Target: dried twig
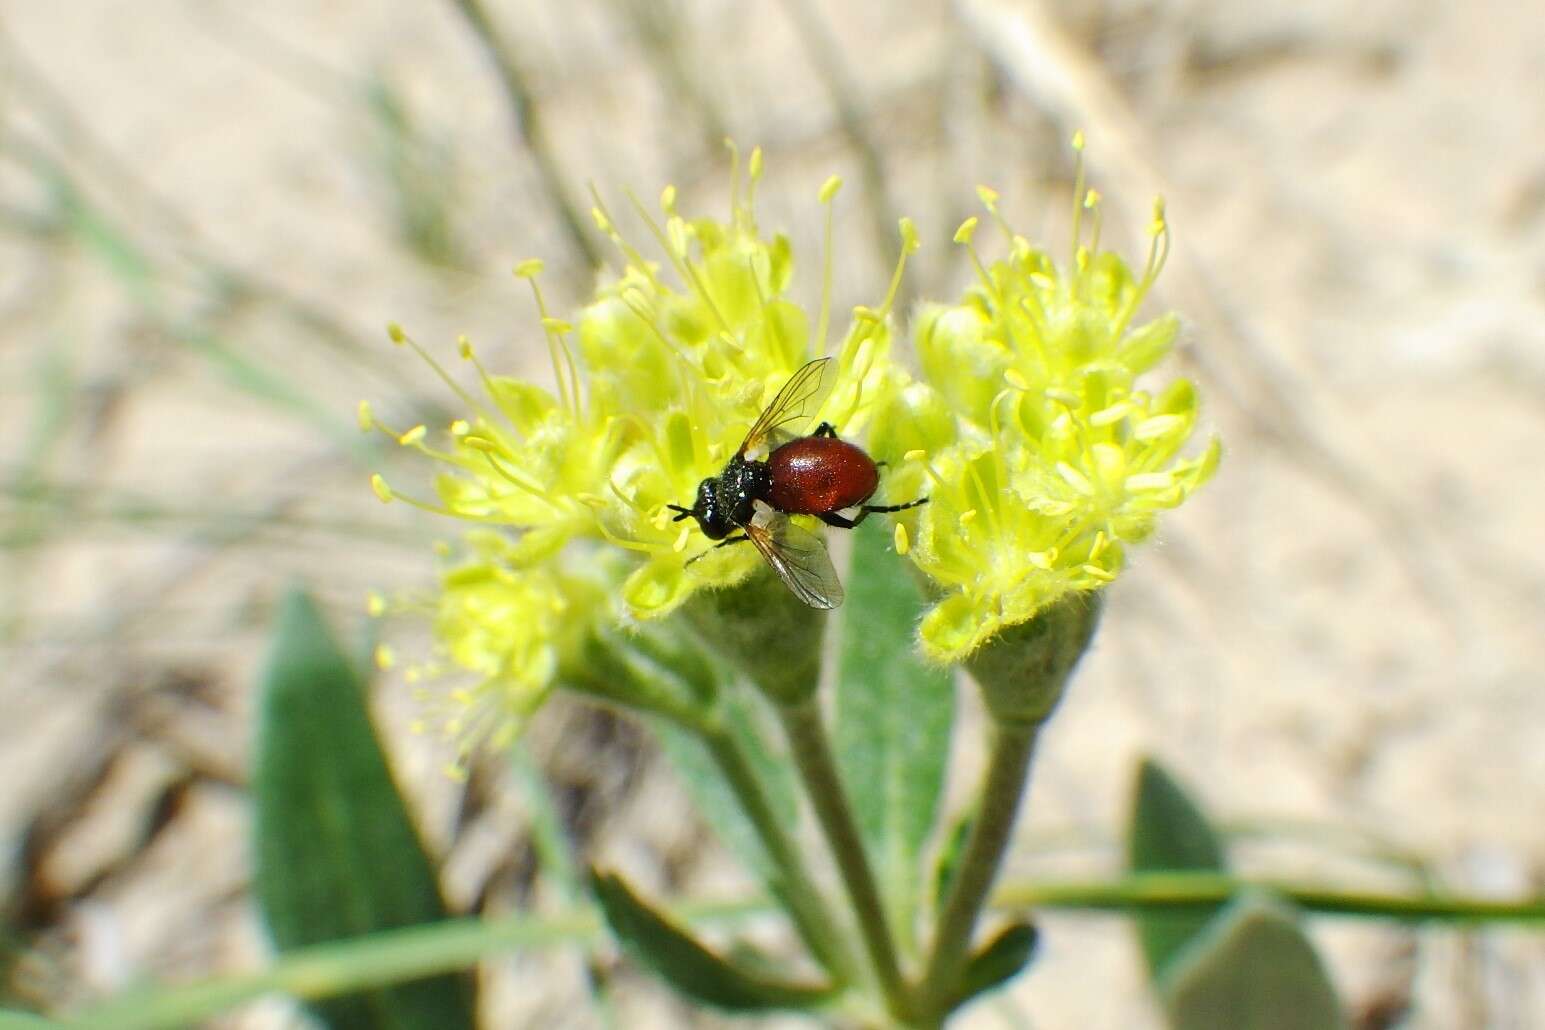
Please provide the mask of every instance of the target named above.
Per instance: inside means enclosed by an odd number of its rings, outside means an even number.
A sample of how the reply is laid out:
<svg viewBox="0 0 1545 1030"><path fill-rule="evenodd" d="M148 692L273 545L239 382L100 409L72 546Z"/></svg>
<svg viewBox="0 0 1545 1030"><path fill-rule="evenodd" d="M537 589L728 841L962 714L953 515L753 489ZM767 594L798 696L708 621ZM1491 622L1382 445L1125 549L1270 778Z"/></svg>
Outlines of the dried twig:
<svg viewBox="0 0 1545 1030"><path fill-rule="evenodd" d="M545 132L537 102L511 47L500 38L480 0L452 0L453 4L466 20L493 64L509 106L516 135L534 162L548 204L558 213L566 234L586 265L594 269L602 263L600 251L587 232L579 210L569 198L553 147Z"/></svg>
<svg viewBox="0 0 1545 1030"><path fill-rule="evenodd" d="M887 177L879 149L870 133L863 108L842 56L826 26L807 0L783 0L783 5L811 59L814 68L827 90L836 111L840 127L858 157L868 211L876 247L884 263L892 260L899 247L896 209L889 192ZM905 311L912 295L910 272L904 270L894 307Z"/></svg>

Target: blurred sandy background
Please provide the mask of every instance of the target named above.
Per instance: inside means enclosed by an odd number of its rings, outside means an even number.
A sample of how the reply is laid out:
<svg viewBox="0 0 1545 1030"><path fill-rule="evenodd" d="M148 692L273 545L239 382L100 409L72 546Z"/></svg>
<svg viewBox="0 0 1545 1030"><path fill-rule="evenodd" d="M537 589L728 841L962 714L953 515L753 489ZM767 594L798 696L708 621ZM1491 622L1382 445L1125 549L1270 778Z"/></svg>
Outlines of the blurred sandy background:
<svg viewBox="0 0 1545 1030"><path fill-rule="evenodd" d="M1199 789L1222 819L1264 827L1274 843L1240 851L1245 868L1399 887L1385 866L1348 860L1354 836L1427 861L1443 886L1502 896L1545 888L1545 642L1545 22L1537 5L1380 0L1263 5L1203 1L850 3L609 0L488 3L504 70L454 3L9 2L0 5L0 813L9 995L31 1004L68 1007L146 977L174 980L256 966L264 949L245 895L250 693L271 607L286 579L305 577L356 633L365 590L424 582L434 521L373 500L366 479L378 467L405 485L423 470L358 439L352 409L365 396L396 425L449 417L451 397L381 330L393 318L448 360L465 331L492 365L546 375L529 294L508 273L519 258L545 257L549 300L564 308L588 289L595 233L566 227L552 190L584 215L588 180L614 203L676 183L687 211L725 212L725 134L767 150L760 221L793 234L804 297L818 296L816 187L834 171L848 180L839 204L839 298L845 306L881 296L899 214L914 216L925 239L909 286L934 297L958 291L968 268L948 237L986 182L1023 233L1062 248L1073 128L1087 131L1092 181L1107 197L1107 240L1134 255L1153 192L1164 192L1178 244L1155 301L1186 315L1185 358L1229 447L1222 471L1119 583L1097 647L1046 744L1012 874L1108 871L1135 758L1153 752ZM1520 931L1424 932L1319 919L1312 927L1360 1027L1545 1026L1545 941ZM679 787L640 731L562 705L545 714L531 742L584 854L620 860L665 889L721 895L746 881L680 813ZM437 774L444 755L401 732L412 708L389 682L378 703L460 906L552 908L524 833L521 795L492 773L464 792ZM1046 916L1042 955L1003 1002L979 1006L963 1026L1153 1027L1128 926L1116 917ZM597 1027L578 956L559 954L490 962L489 1025ZM607 969L622 1026L709 1026L627 967ZM221 1020L230 1028L301 1026L289 1005L267 1001ZM959 754L961 785L980 757Z"/></svg>

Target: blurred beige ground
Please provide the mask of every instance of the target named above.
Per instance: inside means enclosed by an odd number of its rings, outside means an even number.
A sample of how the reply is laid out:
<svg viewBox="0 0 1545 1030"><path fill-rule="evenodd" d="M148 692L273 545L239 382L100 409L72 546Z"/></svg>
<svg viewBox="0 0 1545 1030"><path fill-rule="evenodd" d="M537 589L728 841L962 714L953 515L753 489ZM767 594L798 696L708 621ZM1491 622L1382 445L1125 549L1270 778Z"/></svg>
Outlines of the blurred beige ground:
<svg viewBox="0 0 1545 1030"><path fill-rule="evenodd" d="M1107 240L1132 248L1161 189L1179 242L1158 297L1187 316L1186 356L1228 446L1224 469L1120 582L1098 644L1043 752L1012 873L1107 871L1135 758L1157 753L1228 819L1267 823L1274 843L1240 852L1247 868L1383 882L1323 828L1354 830L1429 861L1446 887L1502 896L1545 890L1545 681L1545 88L1545 20L1532 4L1314 3L1266 9L1242 2L779 4L579 0L489 6L531 90L564 191L583 213L587 179L611 199L676 183L688 210L723 212L727 177L720 134L767 149L762 224L792 232L807 298L818 291L816 187L841 172L839 298L845 306L879 297L894 247L873 229L910 213L925 237L912 286L936 297L960 288L968 268L948 237L987 182L1025 234L1062 244L1072 129L1087 131L1092 179L1109 200ZM423 582L432 522L374 502L366 476L395 457L366 454L351 426L361 396L401 425L446 409L451 398L380 330L392 318L446 357L466 331L494 364L544 374L530 297L507 273L521 257L547 258L550 299L565 307L590 284L486 54L451 3L10 3L0 5L0 591L0 835L6 910L29 948L11 974L11 992L35 1004L71 1005L149 976L173 980L255 966L264 948L245 898L245 761L253 677L271 604L288 578L309 579L353 632L366 589ZM1409 1001L1408 1027L1545 1026L1545 939L1516 930L1467 934L1315 920L1340 989L1364 1027ZM615 721L561 708L544 716L534 743L586 847L683 891L722 895L746 882L679 813L679 789L642 734ZM1112 917L1046 916L1043 954L1002 1003L980 1005L963 1026L1155 1026L1127 925ZM506 910L532 886L520 804L496 779L470 800L436 772L445 756L401 732L412 706L389 688L380 705L459 902ZM595 1026L574 955L490 962L490 1025ZM621 1026L720 1025L676 1006L644 976L623 971L614 978ZM223 1027L298 1026L296 1012L274 1001L225 1017ZM959 792L980 758L958 754Z"/></svg>

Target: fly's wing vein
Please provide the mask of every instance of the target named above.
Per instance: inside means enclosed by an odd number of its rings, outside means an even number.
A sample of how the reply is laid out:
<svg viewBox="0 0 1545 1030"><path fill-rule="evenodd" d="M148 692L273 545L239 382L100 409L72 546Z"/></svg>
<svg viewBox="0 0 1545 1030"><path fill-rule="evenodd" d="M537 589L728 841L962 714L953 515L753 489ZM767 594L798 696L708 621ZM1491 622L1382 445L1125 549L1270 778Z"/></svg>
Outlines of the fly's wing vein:
<svg viewBox="0 0 1545 1030"><path fill-rule="evenodd" d="M744 527L746 534L773 570L790 590L804 603L816 609L831 610L842 604L845 594L822 537L794 523L784 513L775 513L764 522L754 522Z"/></svg>
<svg viewBox="0 0 1545 1030"><path fill-rule="evenodd" d="M835 384L835 376L828 374L832 359L826 357L811 361L795 372L754 424L742 444L738 453L742 455L755 450L768 438L777 435L781 440L791 424L814 417Z"/></svg>

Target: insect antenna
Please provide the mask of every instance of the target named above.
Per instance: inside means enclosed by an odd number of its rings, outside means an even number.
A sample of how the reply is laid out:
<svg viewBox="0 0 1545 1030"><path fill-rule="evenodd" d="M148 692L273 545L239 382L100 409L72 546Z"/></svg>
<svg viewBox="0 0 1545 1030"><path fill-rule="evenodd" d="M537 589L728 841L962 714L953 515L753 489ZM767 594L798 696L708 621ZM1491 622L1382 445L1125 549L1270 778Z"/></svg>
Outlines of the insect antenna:
<svg viewBox="0 0 1545 1030"><path fill-rule="evenodd" d="M678 522L693 515L692 509L673 504L667 504L666 507L679 513L670 521Z"/></svg>

